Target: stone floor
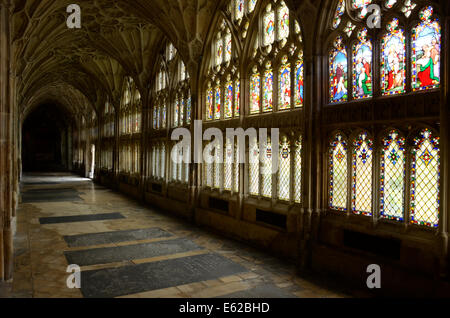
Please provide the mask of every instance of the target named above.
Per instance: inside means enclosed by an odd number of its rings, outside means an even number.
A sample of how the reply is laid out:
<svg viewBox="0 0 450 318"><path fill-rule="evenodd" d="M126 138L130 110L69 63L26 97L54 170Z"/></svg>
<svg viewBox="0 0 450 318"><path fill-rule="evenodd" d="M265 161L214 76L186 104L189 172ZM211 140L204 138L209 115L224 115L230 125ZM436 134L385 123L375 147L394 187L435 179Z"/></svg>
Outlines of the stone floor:
<svg viewBox="0 0 450 318"><path fill-rule="evenodd" d="M276 298L280 297L323 298L348 297L352 294L339 285L325 282L319 278L299 275L294 264L281 260L245 245L216 235L152 208L141 204L121 194L94 184L89 180L66 174L25 175L22 185L23 201L17 210L17 232L15 238L15 264L14 279L11 284L0 286L0 297L110 297L191 298L215 297ZM69 289L67 285L69 261L79 263L81 270L81 289Z"/></svg>

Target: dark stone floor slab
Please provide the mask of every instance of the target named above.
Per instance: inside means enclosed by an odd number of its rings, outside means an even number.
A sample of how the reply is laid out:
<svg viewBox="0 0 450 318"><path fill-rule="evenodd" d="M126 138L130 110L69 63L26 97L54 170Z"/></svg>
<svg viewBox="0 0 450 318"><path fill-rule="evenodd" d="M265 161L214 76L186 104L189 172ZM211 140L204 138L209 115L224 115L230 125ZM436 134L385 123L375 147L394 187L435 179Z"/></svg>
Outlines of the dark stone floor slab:
<svg viewBox="0 0 450 318"><path fill-rule="evenodd" d="M125 266L124 267L87 271L81 272L81 289L83 296L91 298L108 298L127 295L192 283L233 275L247 271L244 267L218 254L202 254L188 257L156 262Z"/></svg>
<svg viewBox="0 0 450 318"><path fill-rule="evenodd" d="M52 217L39 218L40 224L47 224L68 223L81 222L98 221L107 220L124 219L125 217L120 213L107 213L103 214L99 214L81 215L68 216Z"/></svg>
<svg viewBox="0 0 450 318"><path fill-rule="evenodd" d="M67 259L69 264L75 264L81 266L112 263L137 259L141 259L174 254L203 249L188 239L179 238L179 239L148 243L122 246L74 251L68 251L64 253Z"/></svg>
<svg viewBox="0 0 450 318"><path fill-rule="evenodd" d="M65 189L31 189L22 193L22 202L25 203L50 202L56 202L77 201L82 201L82 199L79 195L80 193L74 189L70 188Z"/></svg>
<svg viewBox="0 0 450 318"><path fill-rule="evenodd" d="M147 229L142 229L119 231L86 234L70 236L65 236L64 238L67 243L69 247L74 247L89 246L107 244L131 241L168 237L173 235L159 228L149 228Z"/></svg>
<svg viewBox="0 0 450 318"><path fill-rule="evenodd" d="M253 288L218 297L219 298L252 298L250 299L257 298L296 298L294 295L272 284L262 284Z"/></svg>

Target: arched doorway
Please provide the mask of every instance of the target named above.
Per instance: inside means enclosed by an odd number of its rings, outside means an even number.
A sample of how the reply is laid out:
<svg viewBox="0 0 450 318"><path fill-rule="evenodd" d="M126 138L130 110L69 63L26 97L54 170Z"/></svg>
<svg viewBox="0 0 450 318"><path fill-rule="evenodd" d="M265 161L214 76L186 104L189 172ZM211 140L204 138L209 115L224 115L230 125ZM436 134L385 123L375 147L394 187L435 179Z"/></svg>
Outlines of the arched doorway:
<svg viewBox="0 0 450 318"><path fill-rule="evenodd" d="M66 112L56 105L52 104L43 104L32 111L23 122L22 131L22 170L25 172L34 172L38 171L45 172L59 172L68 171L70 167L71 131L71 126Z"/></svg>

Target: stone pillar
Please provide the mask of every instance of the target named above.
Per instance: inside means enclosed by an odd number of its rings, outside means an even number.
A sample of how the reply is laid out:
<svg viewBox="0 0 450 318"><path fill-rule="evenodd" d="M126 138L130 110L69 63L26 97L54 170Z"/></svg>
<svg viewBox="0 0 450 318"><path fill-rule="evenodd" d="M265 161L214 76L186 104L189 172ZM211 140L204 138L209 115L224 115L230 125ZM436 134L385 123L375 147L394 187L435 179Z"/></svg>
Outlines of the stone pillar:
<svg viewBox="0 0 450 318"><path fill-rule="evenodd" d="M442 25L441 70L441 99L440 112L441 153L441 200L439 237L441 249L440 250L441 254L440 275L449 277L449 259L450 251L448 241L448 231L450 228L450 207L449 203L450 197L450 187L449 183L450 177L449 169L450 161L450 145L449 118L448 91L449 93L449 69L450 65L449 42L450 19L448 10Z"/></svg>
<svg viewBox="0 0 450 318"><path fill-rule="evenodd" d="M13 112L10 85L10 35L9 20L10 14L9 1L4 0L0 2L0 281L6 281L12 279L13 261L12 232L11 225L13 206L14 179L13 172L13 158L12 154L13 150L12 119Z"/></svg>

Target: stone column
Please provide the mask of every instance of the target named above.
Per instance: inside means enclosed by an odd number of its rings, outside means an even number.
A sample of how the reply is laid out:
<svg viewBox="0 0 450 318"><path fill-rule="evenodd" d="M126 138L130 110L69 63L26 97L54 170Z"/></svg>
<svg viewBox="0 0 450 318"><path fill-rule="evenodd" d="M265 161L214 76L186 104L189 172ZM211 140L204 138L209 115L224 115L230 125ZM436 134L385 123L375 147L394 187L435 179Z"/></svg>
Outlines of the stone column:
<svg viewBox="0 0 450 318"><path fill-rule="evenodd" d="M12 279L13 261L13 257L12 234L11 223L13 207L13 202L12 198L15 187L13 173L13 158L12 154L13 150L12 119L13 112L10 85L10 35L9 20L10 14L9 1L4 0L0 2L0 281L6 281Z"/></svg>
<svg viewBox="0 0 450 318"><path fill-rule="evenodd" d="M450 228L450 208L449 204L450 196L450 187L449 183L450 177L449 171L450 157L450 145L449 118L448 91L449 93L449 70L450 64L449 55L449 44L450 16L447 8L447 13L442 25L441 64L441 99L440 112L441 153L441 200L440 217L439 236L441 257L440 276L449 276L449 259L450 251L448 241L448 231Z"/></svg>

